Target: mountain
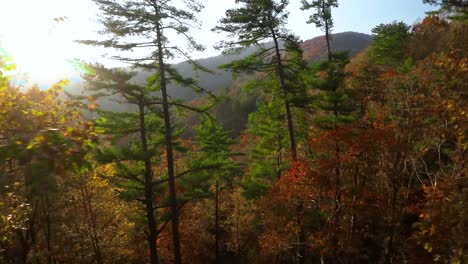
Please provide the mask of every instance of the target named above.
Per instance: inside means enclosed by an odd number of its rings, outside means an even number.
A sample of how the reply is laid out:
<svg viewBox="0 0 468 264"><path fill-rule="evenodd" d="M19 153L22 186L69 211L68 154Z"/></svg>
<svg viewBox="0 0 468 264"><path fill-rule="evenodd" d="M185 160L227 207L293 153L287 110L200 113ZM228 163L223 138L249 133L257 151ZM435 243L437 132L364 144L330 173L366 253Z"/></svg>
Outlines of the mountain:
<svg viewBox="0 0 468 264"><path fill-rule="evenodd" d="M244 76L236 81L232 81L231 74L224 71L217 70L214 78L212 75L205 76L201 75L199 79L201 84L207 84L204 86L211 91L227 94L228 99L217 106L214 112L217 118L226 128L231 130L235 136L239 136L246 127L249 114L255 111L257 98L255 94L243 91L242 84L249 77ZM344 32L331 35L331 49L334 51L348 51L350 57L354 57L369 46L372 42L372 37L366 34L353 32ZM327 55L326 41L325 36L321 36L303 42L302 47L304 54L304 58L310 63L321 61L326 59ZM204 65L212 69L216 69L216 65L228 62L232 59L224 56L217 56L203 61ZM178 96L184 96L184 90L178 90ZM218 86L209 86L211 79ZM190 120L190 124L196 121Z"/></svg>
<svg viewBox="0 0 468 264"><path fill-rule="evenodd" d="M366 48L372 41L372 37L366 34L354 32L344 32L331 35L331 50L336 51L348 51L350 56L353 57ZM315 62L326 59L326 41L325 36L321 36L304 41L302 45L302 48L304 52L304 57L307 61L311 62Z"/></svg>

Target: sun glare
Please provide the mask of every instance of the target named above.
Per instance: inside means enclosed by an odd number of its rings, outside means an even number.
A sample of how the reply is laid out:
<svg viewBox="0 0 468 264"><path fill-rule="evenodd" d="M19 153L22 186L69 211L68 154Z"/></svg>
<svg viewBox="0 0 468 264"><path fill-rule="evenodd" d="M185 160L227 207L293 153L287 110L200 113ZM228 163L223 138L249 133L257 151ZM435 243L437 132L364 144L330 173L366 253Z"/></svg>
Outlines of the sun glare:
<svg viewBox="0 0 468 264"><path fill-rule="evenodd" d="M5 49L10 52L17 65L19 72L26 73L31 81L40 83L52 81L52 80L63 77L62 75L73 70L67 61L68 54L67 56L64 46L64 41L60 39L60 37L46 30L38 30L30 35L19 35L4 40Z"/></svg>
<svg viewBox="0 0 468 264"><path fill-rule="evenodd" d="M28 0L1 0L2 9L0 13L0 45L13 59L17 66L18 72L26 75L29 82L43 85L50 84L64 78L69 78L76 74L69 60L76 58L86 58L88 49L82 47L72 41L79 38L82 32L93 32L94 30L89 28L90 23L87 15L91 15L95 12L89 1L79 1L49 0L46 4L42 1ZM66 17L63 21L55 18Z"/></svg>

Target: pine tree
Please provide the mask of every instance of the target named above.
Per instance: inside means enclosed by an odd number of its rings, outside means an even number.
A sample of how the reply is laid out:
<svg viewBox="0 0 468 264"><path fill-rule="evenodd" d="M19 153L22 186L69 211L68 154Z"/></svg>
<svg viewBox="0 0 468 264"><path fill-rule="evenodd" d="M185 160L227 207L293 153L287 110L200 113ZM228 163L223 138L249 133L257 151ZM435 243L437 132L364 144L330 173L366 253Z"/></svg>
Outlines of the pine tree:
<svg viewBox="0 0 468 264"><path fill-rule="evenodd" d="M154 172L153 168L156 162L158 152L160 155L160 147L164 142L159 135L163 129L161 117L153 106L155 98L152 94L153 90L146 87L130 83L135 74L122 69L107 69L101 65L88 65L89 72L84 77L87 83L87 90L92 93L89 98L92 102L101 97L115 96L133 108L137 108L137 112L117 112L102 110L98 111L100 118L98 123L100 128L106 133L114 137L114 146L103 146L97 151L96 160L101 163L111 163L115 165L117 178L111 177L116 185L124 189L122 196L128 199L133 199L142 201L145 207L147 224L147 237L150 253L151 263L158 263L158 257L156 241L158 236L157 225L155 214L156 210L154 193L155 185ZM120 146L118 141L128 141L127 146Z"/></svg>
<svg viewBox="0 0 468 264"><path fill-rule="evenodd" d="M332 58L331 58L330 35L333 28L332 9L338 7L338 0L314 0L310 2L307 0L301 0L302 6L302 10L316 9L316 13L312 14L307 22L308 23L312 23L316 25L316 27L321 28L325 33L325 37L327 45L327 49L328 61L331 62Z"/></svg>
<svg viewBox="0 0 468 264"><path fill-rule="evenodd" d="M461 21L465 23L468 21L468 3L464 0L423 0L423 3L433 5L440 6L440 10L433 12L429 12L432 13L447 15L450 19Z"/></svg>
<svg viewBox="0 0 468 264"><path fill-rule="evenodd" d="M243 6L234 9L230 9L226 11L225 17L220 20L220 24L214 28L215 31L228 33L233 40L219 42L219 48L224 48L226 53L239 51L247 46L257 46L259 50L241 60L236 60L223 66L223 68L232 70L234 72L260 73L260 76L267 78L273 75L279 82L277 93L283 100L285 111L285 117L287 125L289 137L290 153L292 160L297 160L297 149L296 138L294 134L293 118L291 108L291 97L293 94L288 86L287 79L287 68L286 64L288 60L284 53L293 49L299 49L298 41L296 37L287 31L285 26L288 15L286 8L288 4L287 0L276 1L272 0L240 0L235 2ZM266 41L271 41L274 43L270 46L262 43Z"/></svg>
<svg viewBox="0 0 468 264"><path fill-rule="evenodd" d="M161 93L161 101L154 104L162 105L162 109L165 131L165 142L167 154L167 168L169 179L170 200L172 217L172 229L175 263L181 263L180 242L178 227L178 203L176 195L176 185L175 181L176 175L174 167L173 124L171 117L171 107L175 106L199 112L206 110L188 106L179 101L171 100L168 95L168 84L175 82L190 87L197 92L207 92L198 86L193 79L184 78L168 64L168 60L177 56L187 59L196 69L206 70L190 58L189 52L196 50L203 50L203 46L199 45L189 33L191 27L200 25L195 16L203 7L198 1L184 1L183 5L175 5L170 1L148 0L124 0L120 1L94 0L101 10L100 22L104 25L103 35L110 38L103 41L79 41L84 44L95 45L114 48L123 51L128 51L138 49L148 50L148 56L133 58L122 56L115 56L114 58L131 63L136 66L151 70L156 72L151 84L159 89ZM168 36L172 32L185 38L189 47L189 51L182 49L175 41L171 42Z"/></svg>
<svg viewBox="0 0 468 264"><path fill-rule="evenodd" d="M333 225L330 226L332 235L331 242L333 247L338 247L338 237L337 232L342 218L341 213L343 206L342 202L343 176L341 159L342 157L342 150L340 145L339 132L340 126L353 121L353 117L350 114L351 110L347 102L348 96L343 84L346 76L345 67L348 62L348 56L347 52L333 52L331 48L331 32L333 28L332 8L338 6L337 0L317 0L310 2L304 0L302 10L315 9L315 13L311 15L308 23L313 23L318 27L325 31L325 37L327 48L327 61L320 62L311 68L312 86L320 91L316 99L316 105L320 113L315 119L316 125L322 129L332 131L333 142L334 146L334 157L330 158L334 164L334 186L330 189L334 190L334 197L330 198L334 204L334 212L331 217Z"/></svg>
<svg viewBox="0 0 468 264"><path fill-rule="evenodd" d="M218 124L214 119L207 117L202 120L201 126L196 131L196 142L200 145L201 157L195 162L203 164L194 167L211 167L211 170L203 172L206 176L210 177L215 186L215 239L215 263L220 263L220 244L221 240L220 235L220 196L223 185L232 185L233 177L240 174L240 168L238 164L232 160L233 153L231 153L230 148L236 141L231 137L230 132L225 130L222 125Z"/></svg>
<svg viewBox="0 0 468 264"><path fill-rule="evenodd" d="M389 66L395 66L401 63L405 59L406 53L406 49L407 41L410 37L409 26L403 22L394 21L394 22L387 24L381 24L377 26L372 29L374 43L370 46L370 53L372 57L378 65Z"/></svg>
<svg viewBox="0 0 468 264"><path fill-rule="evenodd" d="M269 102L259 102L257 111L249 115L248 129L248 133L254 136L258 139L254 148L250 154L250 172L247 178L246 176L243 183L246 195L251 198L261 196L263 196L270 185L279 179L287 166L284 157L284 153L288 144L287 137L287 132L284 126L284 110L281 100L275 99Z"/></svg>

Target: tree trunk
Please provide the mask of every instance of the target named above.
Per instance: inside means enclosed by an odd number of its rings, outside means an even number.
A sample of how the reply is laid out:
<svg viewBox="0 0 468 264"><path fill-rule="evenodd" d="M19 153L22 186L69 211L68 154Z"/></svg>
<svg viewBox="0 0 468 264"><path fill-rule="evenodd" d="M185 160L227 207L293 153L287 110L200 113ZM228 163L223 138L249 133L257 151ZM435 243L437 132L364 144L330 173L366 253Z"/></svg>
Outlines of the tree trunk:
<svg viewBox="0 0 468 264"><path fill-rule="evenodd" d="M52 264L53 262L52 241L51 221L50 214L50 204L48 194L46 193L44 197L44 202L43 202L46 225L46 228L44 232L47 248L47 262L48 264Z"/></svg>
<svg viewBox="0 0 468 264"><path fill-rule="evenodd" d="M331 55L330 38L330 28L328 18L324 19L325 25L325 35L327 47L327 52L328 62L330 63L332 60ZM325 1L322 1L322 10L326 10L325 3ZM322 14L323 17L325 17L325 14Z"/></svg>
<svg viewBox="0 0 468 264"><path fill-rule="evenodd" d="M156 243L157 236L156 225L154 214L153 195L153 178L152 171L151 162L150 158L148 154L148 150L146 130L145 117L145 108L142 102L139 103L140 134L143 151L146 157L144 162L145 164L145 199L146 213L148 224L148 228L149 232L148 237L148 241L150 253L151 264L157 264L158 262L157 244Z"/></svg>
<svg viewBox="0 0 468 264"><path fill-rule="evenodd" d="M236 230L237 246L237 254L239 258L241 257L241 253L240 234L240 228L239 230L240 224L241 206L240 201L239 192L237 189L236 193L237 207L236 226Z"/></svg>
<svg viewBox="0 0 468 264"><path fill-rule="evenodd" d="M216 180L216 184L215 189L216 187L215 194L215 263L220 263L219 260L219 180Z"/></svg>
<svg viewBox="0 0 468 264"><path fill-rule="evenodd" d="M281 56L278 40L276 34L272 28L271 30L272 35L274 42L276 55L279 80L280 80L280 87L284 97L284 104L287 124L290 144L291 157L292 161L297 161L297 150L294 132L294 128L293 123L291 111L288 99L288 93L286 85L286 79L284 71L284 66L282 65Z"/></svg>
<svg viewBox="0 0 468 264"><path fill-rule="evenodd" d="M158 58L158 62L160 78L160 85L163 103L163 111L165 127L165 135L167 166L169 182L171 215L173 244L174 248L174 258L175 264L182 264L180 249L180 243L178 221L178 207L176 195L174 164L174 160L172 144L172 131L168 98L167 89L167 82L165 74L165 67L163 51L163 38L161 26L157 22L156 35L157 33ZM159 16L158 10L155 15Z"/></svg>
<svg viewBox="0 0 468 264"><path fill-rule="evenodd" d="M393 261L395 250L395 237L396 233L397 217L396 213L397 209L397 199L398 193L400 189L397 182L397 177L401 175L402 171L401 165L404 158L402 153L398 152L393 166L393 172L390 179L391 180L392 188L391 198L390 205L391 214L390 225L387 232L388 234L388 242L386 250L385 258L384 263L387 264L393 263Z"/></svg>
<svg viewBox="0 0 468 264"><path fill-rule="evenodd" d="M270 29L274 41L276 56L278 72L280 83L280 87L283 93L286 118L288 129L289 139L290 143L291 161L297 161L297 150L294 132L294 129L291 111L288 99L288 93L286 85L286 77L284 71L284 66L282 65L281 56L278 40L275 31L272 29ZM297 224L301 227L298 234L297 259L297 263L300 264L304 263L305 259L305 247L304 249L305 236L303 228L302 229L301 219L303 212L303 207L302 203L299 203L296 209Z"/></svg>
<svg viewBox="0 0 468 264"><path fill-rule="evenodd" d="M81 186L80 190L82 195L83 203L83 204L85 208L85 212L86 216L90 222L92 234L91 233L92 237L93 247L97 264L102 264L104 263L102 257L98 234L97 230L97 226L96 215L93 209L91 201L92 199L88 189L86 180L84 178L82 174L81 177Z"/></svg>
<svg viewBox="0 0 468 264"><path fill-rule="evenodd" d="M281 136L279 133L277 136L277 156L276 165L277 179L279 180L281 176L282 173L281 168L282 156L281 152L282 148L281 140Z"/></svg>

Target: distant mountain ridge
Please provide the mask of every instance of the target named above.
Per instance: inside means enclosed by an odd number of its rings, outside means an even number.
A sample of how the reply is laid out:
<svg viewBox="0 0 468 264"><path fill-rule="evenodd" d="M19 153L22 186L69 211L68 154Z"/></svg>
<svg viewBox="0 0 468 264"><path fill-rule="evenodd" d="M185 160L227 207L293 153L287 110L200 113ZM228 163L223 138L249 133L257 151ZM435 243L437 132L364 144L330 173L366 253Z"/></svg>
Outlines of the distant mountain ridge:
<svg viewBox="0 0 468 264"><path fill-rule="evenodd" d="M242 84L250 77L246 76L234 81L231 73L226 71L217 69L217 66L229 62L234 59L239 59L246 55L255 51L255 49L251 48L239 55L233 56L217 56L198 61L204 66L214 71L215 75L207 73L202 73L198 76L190 75L190 66L186 63L181 63L174 66L185 76L197 77L201 86L215 93L221 93L228 96L228 100L224 101L217 105L213 112L218 120L228 129L232 131L234 136L239 136L246 127L249 114L255 111L256 107L257 95L250 93L246 93L242 91ZM331 47L332 51L347 51L351 59L366 48L372 43L372 37L366 34L353 32L344 32L331 35ZM320 36L303 42L302 47L304 54L304 59L310 63L321 61L326 59L327 55L326 40L324 36ZM186 89L178 87L178 89L172 89L173 96L190 100L196 99L197 95ZM193 127L197 120L190 118L184 121L189 127ZM187 135L190 135L191 131L187 131Z"/></svg>
<svg viewBox="0 0 468 264"><path fill-rule="evenodd" d="M222 55L196 60L202 65L214 73L202 72L195 72L190 64L186 62L175 64L174 68L178 70L181 75L185 77L191 77L197 80L200 86L215 94L219 94L228 95L229 100L223 102L216 107L215 114L225 127L232 130L236 136L245 128L247 122L248 114L256 110L256 95L243 93L241 88L244 81L250 77L244 76L238 80L234 80L231 72L217 68L221 65L236 59L240 59L256 51L257 47L250 47L243 50L241 53L233 55ZM367 48L372 42L372 37L366 34L354 32L344 32L331 35L331 47L333 51L349 51L350 58ZM324 35L305 41L302 44L305 60L312 63L326 59L326 43ZM193 101L201 98L203 94L197 94L189 88L169 85L168 93L171 97L188 101ZM119 102L118 97L98 100L102 109L117 111L133 111L131 106ZM84 94L84 86L83 82L75 82L66 90L73 94ZM145 71L140 71L134 79L135 83L145 84L147 78L153 73ZM188 122L196 122L189 118ZM272 45L266 42L265 46Z"/></svg>
<svg viewBox="0 0 468 264"><path fill-rule="evenodd" d="M330 43L332 51L349 51L350 57L353 57L366 48L372 43L372 36L363 33L351 32L341 32L343 33L332 34ZM320 36L309 40L304 41L302 44L302 48L304 52L304 59L310 62L315 62L326 59L326 41L325 36Z"/></svg>

